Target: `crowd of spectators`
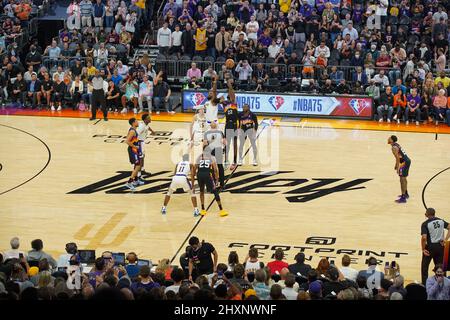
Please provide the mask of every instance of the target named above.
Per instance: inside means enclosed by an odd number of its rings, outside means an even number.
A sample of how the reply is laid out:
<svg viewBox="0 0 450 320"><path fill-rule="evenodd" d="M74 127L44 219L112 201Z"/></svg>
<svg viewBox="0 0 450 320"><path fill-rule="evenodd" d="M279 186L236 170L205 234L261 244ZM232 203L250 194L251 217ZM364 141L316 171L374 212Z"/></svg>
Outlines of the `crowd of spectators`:
<svg viewBox="0 0 450 320"><path fill-rule="evenodd" d="M133 251L127 254L125 263L117 263L112 252L106 251L99 257L95 259L93 266L87 266L80 262L77 245L73 243L66 244L66 253L56 259L44 251L42 239L32 240L31 250L27 252L20 250L20 240L15 236L10 242L11 249L0 255L0 300L74 300L78 299L167 300L379 300L450 300L450 280L445 276L442 265L438 264L433 268L434 274L426 279L424 285L415 282L405 285L398 263L387 264L383 270L379 270L377 258L371 257L367 260L367 268L358 271L352 267L350 256L344 255L339 267L333 260L322 258L315 269L311 266L302 252L296 254L294 263L288 264L284 259L283 249L277 249L274 254L274 259L266 264L260 260L257 248L251 248L243 261L235 251L230 252L225 262L212 244L191 236L189 245L181 256L178 266L172 265L169 259L163 259L156 265L139 265L139 257Z"/></svg>
<svg viewBox="0 0 450 320"><path fill-rule="evenodd" d="M38 10L42 10L45 1L41 0L33 0L35 1L27 0L20 1L14 0L5 0L0 2L0 55L7 52L17 55L17 46L18 48L17 38L22 35L24 29L27 29L30 19L37 16Z"/></svg>
<svg viewBox="0 0 450 320"><path fill-rule="evenodd" d="M444 103L450 92L448 73L449 42L450 36L447 11L450 7L449 1L427 0L408 1L386 0L355 1L339 0L224 1L218 0L183 0L181 4L168 0L163 10L163 24L157 32L157 42L160 52L157 61L178 61L183 64L192 59L203 67L197 65L198 72L193 73L192 68L180 76L186 77L188 88L208 88L209 76L208 65L212 65L224 88L228 77L236 78L240 90L319 93L324 94L355 94L372 96L375 102L375 112L379 121L404 121L409 123L410 118L418 124L422 122L445 121L450 125L450 100Z"/></svg>
<svg viewBox="0 0 450 320"><path fill-rule="evenodd" d="M103 1L74 0L67 9L68 16L66 25L47 47L41 48L37 40L31 41L27 51L22 57L10 49L3 58L0 76L0 101L3 105L11 105L15 107L39 109L46 108L56 112L66 108L83 111L91 109L93 88L92 79L98 73L104 80L104 92L107 108L111 111L126 113L131 109L136 113L143 110L145 106L151 112L153 104L158 112L163 109L173 113L171 91L163 72L156 73L148 55L141 56L129 66L128 62L135 46L142 38L141 31L152 15L152 7L146 5L146 1Z"/></svg>
<svg viewBox="0 0 450 320"><path fill-rule="evenodd" d="M164 67L162 58L192 64L182 76L186 79L185 88L210 88L212 76L217 75L219 88L225 88L228 78L234 78L237 90L300 92L319 94L354 94L371 96L374 100L374 112L378 121L413 121L417 124L446 121L450 126L450 80L447 69L449 52L448 2L435 0L400 1L392 0L363 1L331 0L286 0L267 2L259 0L255 2L211 0L206 1L184 0L180 3L170 0L163 7L163 25L158 29L156 39L160 52L155 68L147 55L140 57L129 66L128 61L143 35L142 30L150 23L153 8L144 0L119 1L115 0L73 0L67 9L68 16L66 26L48 47L42 48L33 40L24 55L18 55L14 41L6 47L0 75L0 98L3 105L10 103L17 107L47 108L53 110L68 108L83 110L91 108L92 86L91 80L98 70L105 82L104 93L109 110L125 113L132 109L135 113L147 108L172 112L175 106L168 80L172 69ZM20 28L20 18L30 5L25 1L7 0L1 9L7 17L1 27L8 29L7 38Z"/></svg>

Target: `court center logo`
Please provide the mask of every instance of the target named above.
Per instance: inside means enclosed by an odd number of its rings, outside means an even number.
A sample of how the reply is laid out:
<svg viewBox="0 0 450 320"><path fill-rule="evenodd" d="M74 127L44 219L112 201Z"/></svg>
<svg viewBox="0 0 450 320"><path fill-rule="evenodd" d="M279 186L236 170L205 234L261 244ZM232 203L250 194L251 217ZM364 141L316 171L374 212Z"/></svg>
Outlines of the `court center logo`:
<svg viewBox="0 0 450 320"><path fill-rule="evenodd" d="M346 181L344 178L292 178L293 171L279 171L262 174L260 171L236 171L228 182L224 192L235 194L257 194L261 195L276 194L282 194L288 202L308 202L336 193L366 189L363 184L373 179L370 178L361 178ZM107 178L68 192L70 194L91 194L103 192L109 194L127 194L131 191L124 186L130 175L130 171L117 171L115 175ZM141 194L166 193L172 179L173 171L160 171L152 174L144 173L145 184L137 188L134 194Z"/></svg>

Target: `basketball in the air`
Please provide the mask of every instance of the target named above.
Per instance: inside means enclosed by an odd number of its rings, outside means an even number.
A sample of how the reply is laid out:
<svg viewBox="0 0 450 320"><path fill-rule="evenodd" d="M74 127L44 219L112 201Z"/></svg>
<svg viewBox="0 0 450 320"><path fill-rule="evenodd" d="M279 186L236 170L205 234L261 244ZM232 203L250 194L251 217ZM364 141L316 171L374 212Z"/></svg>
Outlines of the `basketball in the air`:
<svg viewBox="0 0 450 320"><path fill-rule="evenodd" d="M227 59L225 63L225 64L228 69L232 69L234 67L235 63L233 59Z"/></svg>

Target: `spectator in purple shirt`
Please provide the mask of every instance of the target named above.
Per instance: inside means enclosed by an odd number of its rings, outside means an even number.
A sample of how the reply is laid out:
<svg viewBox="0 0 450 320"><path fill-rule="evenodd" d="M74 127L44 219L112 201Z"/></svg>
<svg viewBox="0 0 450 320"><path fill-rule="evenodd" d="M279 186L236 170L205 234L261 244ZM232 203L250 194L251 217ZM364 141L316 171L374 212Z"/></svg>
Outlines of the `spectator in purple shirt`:
<svg viewBox="0 0 450 320"><path fill-rule="evenodd" d="M305 2L301 7L300 6L299 12L302 16L306 18L310 16L311 16L312 12L312 8L309 4Z"/></svg>
<svg viewBox="0 0 450 320"><path fill-rule="evenodd" d="M327 1L325 0L316 0L316 4L317 12L321 15L324 9L325 9L325 5Z"/></svg>
<svg viewBox="0 0 450 320"><path fill-rule="evenodd" d="M172 13L177 17L179 16L178 9L178 5L173 1L175 0L169 0L166 4L163 9L163 16L165 16L169 10L172 10Z"/></svg>
<svg viewBox="0 0 450 320"><path fill-rule="evenodd" d="M259 38L258 41L260 43L266 48L271 45L272 41L272 38L270 36L270 30L267 28L266 28Z"/></svg>
<svg viewBox="0 0 450 320"><path fill-rule="evenodd" d="M353 23L358 24L360 24L362 22L363 14L364 13L362 8L360 4L356 4L356 8L354 8L352 18Z"/></svg>
<svg viewBox="0 0 450 320"><path fill-rule="evenodd" d="M152 289L156 287L160 287L159 283L154 282L150 275L150 267L145 265L140 268L139 275L139 281L135 282L132 283L131 287L132 293L137 294L140 290L141 288L148 292Z"/></svg>
<svg viewBox="0 0 450 320"><path fill-rule="evenodd" d="M417 94L417 90L416 88L412 88L410 93L407 97L407 107L405 111L406 123L407 125L409 122L409 115L410 113L414 113L416 118L416 125L418 125L421 120L421 115L420 111L421 99L419 95Z"/></svg>

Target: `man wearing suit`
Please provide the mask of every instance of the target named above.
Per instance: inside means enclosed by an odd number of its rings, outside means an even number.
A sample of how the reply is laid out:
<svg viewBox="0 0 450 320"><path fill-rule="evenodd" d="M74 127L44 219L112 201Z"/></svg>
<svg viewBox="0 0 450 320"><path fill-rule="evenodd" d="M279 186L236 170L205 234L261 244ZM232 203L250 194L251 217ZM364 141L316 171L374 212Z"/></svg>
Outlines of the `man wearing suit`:
<svg viewBox="0 0 450 320"><path fill-rule="evenodd" d="M355 73L353 73L352 80L352 82L356 82L359 81L363 86L367 85L367 76L365 72L364 74L362 67L358 66Z"/></svg>

